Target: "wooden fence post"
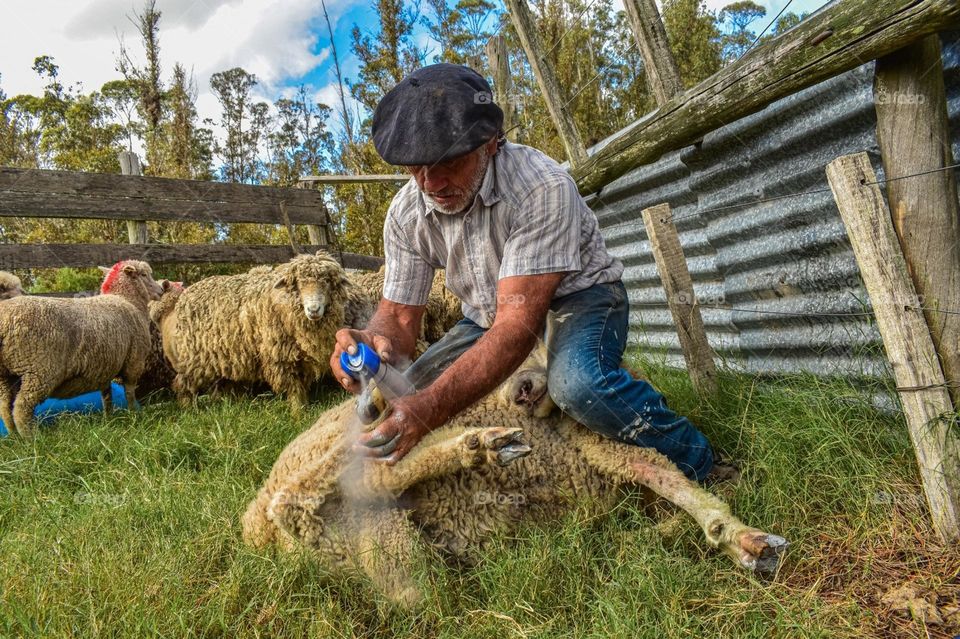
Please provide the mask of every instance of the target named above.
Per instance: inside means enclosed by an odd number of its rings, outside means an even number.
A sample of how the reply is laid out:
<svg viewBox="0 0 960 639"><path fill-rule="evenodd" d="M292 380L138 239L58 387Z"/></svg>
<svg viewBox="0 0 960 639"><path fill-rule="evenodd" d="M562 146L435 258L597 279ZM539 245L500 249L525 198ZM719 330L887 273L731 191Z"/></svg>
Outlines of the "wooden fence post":
<svg viewBox="0 0 960 639"><path fill-rule="evenodd" d="M874 87L874 97L877 116L877 135L886 177L904 176L953 165L939 36L933 35L877 60ZM911 178L886 182L886 192L894 224L913 283L926 308L960 309L960 216L956 178L951 169ZM925 318L938 353L954 406L960 406L960 316L927 310Z"/></svg>
<svg viewBox="0 0 960 639"><path fill-rule="evenodd" d="M659 107L682 91L683 87L678 68L669 45L667 34L654 0L624 0L624 4L635 38L644 61L644 68L648 84Z"/></svg>
<svg viewBox="0 0 960 639"><path fill-rule="evenodd" d="M329 216L325 205L322 205L321 212L324 218L324 224L320 225L312 224L306 225L308 236L308 241L310 245L319 246L329 246L329 240L326 227L329 223ZM318 188L311 185L306 181L300 180L297 186L299 188Z"/></svg>
<svg viewBox="0 0 960 639"><path fill-rule="evenodd" d="M506 0L506 5L531 67L536 78L549 111L564 146L571 168L575 167L587 160L587 153L571 113L566 106L553 67L547 59L538 35L538 29L533 15L527 4L527 0Z"/></svg>
<svg viewBox="0 0 960 639"><path fill-rule="evenodd" d="M676 228L671 218L671 210L669 204L662 204L643 210L642 215L658 270L665 290L669 307L675 323L680 343L691 379L698 394L703 398L714 395L717 390L717 375L713 351L708 342L692 282Z"/></svg>
<svg viewBox="0 0 960 639"><path fill-rule="evenodd" d="M954 428L953 407L929 330L919 307L918 298L885 203L867 153L839 157L827 166L827 176L856 257L894 375L910 435L916 452L921 478L935 529L946 542L960 538L960 445Z"/></svg>
<svg viewBox="0 0 960 639"><path fill-rule="evenodd" d="M517 140L517 131L514 127L515 121L515 109L512 78L509 67L509 56L505 37L499 33L492 36L486 44L486 53L489 68L494 81L494 90L497 104L501 107L504 113L503 128L511 142Z"/></svg>
<svg viewBox="0 0 960 639"><path fill-rule="evenodd" d="M130 244L147 244L149 239L148 234L148 228L145 220L129 220L126 222L128 231L128 239ZM137 154L131 151L124 151L119 153L119 158L122 175L134 175L138 176L142 175L141 165Z"/></svg>

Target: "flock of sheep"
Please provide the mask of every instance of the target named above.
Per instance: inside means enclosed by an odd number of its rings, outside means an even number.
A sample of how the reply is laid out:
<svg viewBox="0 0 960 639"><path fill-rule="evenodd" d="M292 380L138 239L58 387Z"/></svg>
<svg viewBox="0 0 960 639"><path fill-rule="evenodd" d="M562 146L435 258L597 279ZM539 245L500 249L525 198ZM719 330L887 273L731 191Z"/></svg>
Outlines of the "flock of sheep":
<svg viewBox="0 0 960 639"><path fill-rule="evenodd" d="M557 411L546 388L546 349L541 345L520 369L495 392L429 435L394 467L364 461L351 454L351 444L361 428L374 428L390 409L374 389L373 423L362 427L354 398L330 409L285 448L241 520L243 539L252 546L307 547L330 569L361 571L390 600L411 607L426 596L413 577L414 567L430 548L459 561L475 561L496 535L514 532L521 524L552 522L580 504L599 514L616 503L625 487L642 486L676 505L697 520L709 542L744 568L766 576L775 572L788 543L781 537L747 526L732 514L728 505L679 471L675 465L655 451L621 444L595 434ZM158 385L169 384L184 403L201 393L264 384L287 397L295 411L304 406L309 386L325 373L336 330L344 326L362 327L373 313L383 291L383 272L347 274L331 256L320 253L299 256L277 267L257 267L242 275L210 277L186 288L154 280L148 264L126 260L109 269L98 297L72 300L26 297L16 279L0 273L0 306L0 415L13 433L32 435L32 407L47 396L61 397L93 390L109 391L111 380L121 379L131 404L145 371L152 371ZM442 271L435 280L421 333L422 343L436 340L461 317L458 300L444 288Z"/></svg>
<svg viewBox="0 0 960 639"><path fill-rule="evenodd" d="M346 326L363 326L373 313L383 290L383 273L347 273L333 257L321 251L315 255L299 255L282 265L256 267L241 275L209 277L185 288L169 281L155 282L150 265L128 259L108 268L98 296L74 299L25 296L19 281L9 273L0 274L0 328L0 415L10 432L29 437L35 432L33 409L47 397L65 398L101 390L107 411L110 407L110 386L113 379L123 383L128 404L133 405L138 394L169 387L185 405L202 393L265 386L287 398L296 413L305 404L310 386L326 373L336 330ZM434 284L424 323L423 336L441 334L461 318L459 301L443 287L441 273Z"/></svg>

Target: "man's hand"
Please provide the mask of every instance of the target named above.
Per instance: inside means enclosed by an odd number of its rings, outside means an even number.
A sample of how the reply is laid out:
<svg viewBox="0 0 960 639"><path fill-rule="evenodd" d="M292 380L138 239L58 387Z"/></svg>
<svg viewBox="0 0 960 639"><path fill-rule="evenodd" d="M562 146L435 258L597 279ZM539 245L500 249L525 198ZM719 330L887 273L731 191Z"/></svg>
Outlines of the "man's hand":
<svg viewBox="0 0 960 639"><path fill-rule="evenodd" d="M360 383L341 368L340 364L340 357L343 352L354 354L359 343L365 343L377 353L383 361L390 362L393 350L392 343L388 338L368 330L345 329L339 330L336 334L336 344L330 360L330 366L334 376L345 389L354 394L358 394L361 390Z"/></svg>
<svg viewBox="0 0 960 639"><path fill-rule="evenodd" d="M396 399L392 403L392 411L388 416L376 429L360 436L352 449L358 454L392 466L405 456L425 435L443 424L447 420L437 403L427 391Z"/></svg>

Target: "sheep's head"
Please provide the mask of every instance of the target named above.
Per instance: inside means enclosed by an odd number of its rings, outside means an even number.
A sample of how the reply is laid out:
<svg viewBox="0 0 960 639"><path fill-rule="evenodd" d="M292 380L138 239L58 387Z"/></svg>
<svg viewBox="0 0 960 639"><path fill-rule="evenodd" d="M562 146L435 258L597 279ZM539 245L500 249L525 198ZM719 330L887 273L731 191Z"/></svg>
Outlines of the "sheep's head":
<svg viewBox="0 0 960 639"><path fill-rule="evenodd" d="M334 300L338 299L347 282L346 274L340 264L327 254L321 252L316 255L300 255L271 271L274 278L274 290L278 295L296 299L306 318L312 322L317 322L323 318L328 307Z"/></svg>
<svg viewBox="0 0 960 639"><path fill-rule="evenodd" d="M0 271L0 300L10 299L14 297L25 295L20 279L11 273Z"/></svg>
<svg viewBox="0 0 960 639"><path fill-rule="evenodd" d="M147 301L155 301L160 299L164 291L163 287L153 279L152 269L146 262L134 260L125 260L117 263L109 269L102 267L100 269L106 274L101 287L101 294L116 294L121 295L131 300L142 300L144 307Z"/></svg>
<svg viewBox="0 0 960 639"><path fill-rule="evenodd" d="M540 418L547 417L556 407L548 392L547 379L547 353L545 345L541 342L531 353L527 359L500 387L498 391L501 403L514 408L523 414Z"/></svg>

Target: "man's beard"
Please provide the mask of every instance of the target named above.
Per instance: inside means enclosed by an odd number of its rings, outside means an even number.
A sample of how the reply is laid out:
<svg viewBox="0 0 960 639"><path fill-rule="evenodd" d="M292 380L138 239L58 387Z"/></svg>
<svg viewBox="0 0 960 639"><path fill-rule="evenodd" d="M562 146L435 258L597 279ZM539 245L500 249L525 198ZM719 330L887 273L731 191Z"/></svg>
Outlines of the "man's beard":
<svg viewBox="0 0 960 639"><path fill-rule="evenodd" d="M485 177L491 158L486 152L482 152L477 168L476 173L472 176L466 189L456 191L451 195L458 195L457 199L447 204L442 204L426 193L422 193L425 203L428 207L449 215L460 213L471 205L478 193Z"/></svg>

